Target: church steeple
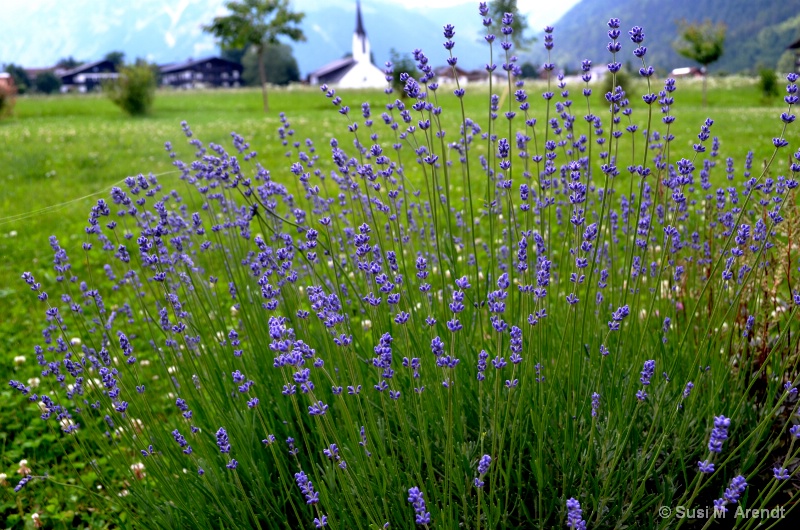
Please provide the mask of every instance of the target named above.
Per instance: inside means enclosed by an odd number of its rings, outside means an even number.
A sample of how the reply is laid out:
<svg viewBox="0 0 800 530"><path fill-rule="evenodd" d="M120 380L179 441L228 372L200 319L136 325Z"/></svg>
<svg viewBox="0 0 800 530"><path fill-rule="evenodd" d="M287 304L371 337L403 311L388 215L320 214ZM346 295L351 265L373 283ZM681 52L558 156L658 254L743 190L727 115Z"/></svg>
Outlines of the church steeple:
<svg viewBox="0 0 800 530"><path fill-rule="evenodd" d="M355 31L356 35L362 36L366 36L366 33L364 29L360 7L360 2L361 1L357 0L356 4L356 26Z"/></svg>
<svg viewBox="0 0 800 530"><path fill-rule="evenodd" d="M371 54L370 45L364 27L360 6L360 0L356 0L356 25L352 43L352 58L358 62L371 63Z"/></svg>

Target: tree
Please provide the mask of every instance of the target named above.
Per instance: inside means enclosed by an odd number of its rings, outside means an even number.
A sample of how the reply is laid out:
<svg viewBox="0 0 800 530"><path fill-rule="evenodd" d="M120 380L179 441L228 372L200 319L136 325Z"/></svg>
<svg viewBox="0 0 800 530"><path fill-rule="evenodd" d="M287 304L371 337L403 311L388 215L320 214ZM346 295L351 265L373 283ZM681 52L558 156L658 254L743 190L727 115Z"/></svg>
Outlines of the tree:
<svg viewBox="0 0 800 530"><path fill-rule="evenodd" d="M56 63L56 68L59 68L67 70L80 66L84 62L76 60L71 55L70 57L62 58Z"/></svg>
<svg viewBox="0 0 800 530"><path fill-rule="evenodd" d="M279 44L278 37L285 36L294 41L304 41L305 37L301 29L294 25L300 23L305 15L290 11L289 0L229 0L225 5L231 13L226 16L216 17L212 24L202 28L220 39L223 48L239 48L249 45L253 46L257 55L264 110L268 113L267 80L264 58L268 46Z"/></svg>
<svg viewBox="0 0 800 530"><path fill-rule="evenodd" d="M124 64L125 53L120 51L111 51L104 56L104 60L111 61L117 69L121 68Z"/></svg>
<svg viewBox="0 0 800 530"><path fill-rule="evenodd" d="M706 106L706 92L708 65L718 60L723 54L727 26L723 23L713 24L709 19L701 23L696 22L690 23L685 20L680 20L679 25L680 40L675 46L676 51L681 55L697 62L702 65L703 83L703 105Z"/></svg>
<svg viewBox="0 0 800 530"><path fill-rule="evenodd" d="M521 66L522 77L526 79L534 79L538 77L538 71L537 67L530 62L524 62Z"/></svg>
<svg viewBox="0 0 800 530"><path fill-rule="evenodd" d="M493 23L494 32L499 39L501 37L502 19L505 13L509 13L513 15L512 23L510 26L513 30L510 36L516 50L520 51L525 49L533 43L535 39L524 34L528 26L527 17L520 14L517 4L517 0L493 0L489 5L490 13Z"/></svg>
<svg viewBox="0 0 800 530"><path fill-rule="evenodd" d="M264 52L264 67L266 82L275 85L287 85L292 82L296 82L300 80L299 68L290 46L280 43L266 46ZM243 78L245 84L255 86L259 84L259 69L257 52L253 48L244 56L241 63L244 67Z"/></svg>
<svg viewBox="0 0 800 530"><path fill-rule="evenodd" d="M239 48L227 48L223 49L221 54L221 58L234 62L241 65L243 62L244 57L249 50L249 46L244 46Z"/></svg>
<svg viewBox="0 0 800 530"><path fill-rule="evenodd" d="M416 70L416 64L409 54L399 54L393 47L390 51L390 59L393 68L392 81L392 86L401 99L405 99L406 95L404 88L405 84L400 79L401 74L406 73L414 77Z"/></svg>
<svg viewBox="0 0 800 530"><path fill-rule="evenodd" d="M59 91L62 85L61 79L51 71L47 71L39 74L35 77L34 85L37 92L49 94Z"/></svg>
<svg viewBox="0 0 800 530"><path fill-rule="evenodd" d="M31 81L23 68L24 67L10 63L5 66L5 70L13 79L17 93L24 94L31 86Z"/></svg>
<svg viewBox="0 0 800 530"><path fill-rule="evenodd" d="M115 104L128 114L134 116L148 113L152 105L155 96L156 82L156 77L151 66L146 63L122 67L119 73L119 77L104 84L104 90L111 100Z"/></svg>

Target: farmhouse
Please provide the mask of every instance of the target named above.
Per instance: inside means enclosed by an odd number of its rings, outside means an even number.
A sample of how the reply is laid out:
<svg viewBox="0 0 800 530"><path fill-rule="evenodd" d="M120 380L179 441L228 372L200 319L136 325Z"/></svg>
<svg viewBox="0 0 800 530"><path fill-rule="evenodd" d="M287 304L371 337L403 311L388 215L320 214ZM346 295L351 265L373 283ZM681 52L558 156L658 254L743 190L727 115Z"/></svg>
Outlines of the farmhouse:
<svg viewBox="0 0 800 530"><path fill-rule="evenodd" d="M309 74L308 79L310 84L314 85L325 84L339 88L381 88L387 85L384 73L371 63L371 47L363 24L360 7L360 1L356 1L356 25L352 40L352 55L332 62Z"/></svg>
<svg viewBox="0 0 800 530"><path fill-rule="evenodd" d="M62 84L61 91L64 92L75 91L82 92L89 92L101 88L102 82L108 79L114 79L118 77L115 65L111 60L101 60L95 62L84 64L69 70L56 73L61 79Z"/></svg>
<svg viewBox="0 0 800 530"><path fill-rule="evenodd" d="M184 62L165 65L160 67L161 79L161 85L184 89L230 87L239 87L242 83L242 65L219 57L209 57L195 60L191 59Z"/></svg>

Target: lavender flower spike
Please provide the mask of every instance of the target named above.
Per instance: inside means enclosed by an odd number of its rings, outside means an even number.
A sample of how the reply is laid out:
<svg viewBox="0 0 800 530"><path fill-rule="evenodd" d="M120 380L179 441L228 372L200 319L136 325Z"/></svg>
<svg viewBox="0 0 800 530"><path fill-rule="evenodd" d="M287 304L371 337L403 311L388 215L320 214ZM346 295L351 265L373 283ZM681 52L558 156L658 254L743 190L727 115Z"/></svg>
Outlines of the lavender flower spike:
<svg viewBox="0 0 800 530"><path fill-rule="evenodd" d="M579 501L574 498L567 499L566 506L568 511L567 516L567 527L579 530L586 530L586 524L582 517L582 512Z"/></svg>
<svg viewBox="0 0 800 530"><path fill-rule="evenodd" d="M715 512L719 511L724 513L728 511L726 507L727 504L734 504L738 502L747 486L746 480L743 476L739 475L732 479L729 487L725 491L723 497L714 501Z"/></svg>
<svg viewBox="0 0 800 530"><path fill-rule="evenodd" d="M475 487L480 488L484 485L483 477L488 471L492 461L491 457L487 453L480 458L477 469L479 476L474 479L474 483Z"/></svg>
<svg viewBox="0 0 800 530"><path fill-rule="evenodd" d="M423 496L425 495L420 491L418 487L413 487L408 490L409 495L408 500L414 508L416 515L416 525L425 525L430 524L431 520L430 513L426 511L426 505Z"/></svg>
<svg viewBox="0 0 800 530"><path fill-rule="evenodd" d="M715 417L714 422L714 429L712 430L708 446L709 451L717 453L721 453L723 443L728 437L728 429L730 425L730 419L722 416Z"/></svg>

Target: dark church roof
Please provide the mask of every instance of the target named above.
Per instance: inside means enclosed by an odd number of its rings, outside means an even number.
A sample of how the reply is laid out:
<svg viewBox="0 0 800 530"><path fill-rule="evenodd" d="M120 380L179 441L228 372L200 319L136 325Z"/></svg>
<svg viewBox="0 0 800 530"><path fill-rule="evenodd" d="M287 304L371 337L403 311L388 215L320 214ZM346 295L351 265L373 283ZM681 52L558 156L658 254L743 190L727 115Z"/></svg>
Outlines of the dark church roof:
<svg viewBox="0 0 800 530"><path fill-rule="evenodd" d="M356 61L351 57L347 57L332 62L309 74L309 79L316 79L316 82L321 83L336 83L349 72L356 63Z"/></svg>

